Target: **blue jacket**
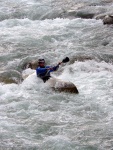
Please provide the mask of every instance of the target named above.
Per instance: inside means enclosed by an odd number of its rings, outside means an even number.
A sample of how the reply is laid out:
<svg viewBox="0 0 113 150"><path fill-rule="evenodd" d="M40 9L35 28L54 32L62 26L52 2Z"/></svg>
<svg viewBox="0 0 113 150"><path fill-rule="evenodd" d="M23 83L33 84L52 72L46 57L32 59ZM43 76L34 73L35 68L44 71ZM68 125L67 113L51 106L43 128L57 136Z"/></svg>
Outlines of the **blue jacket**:
<svg viewBox="0 0 113 150"><path fill-rule="evenodd" d="M53 67L49 66L45 66L44 68L40 67L39 66L36 70L37 77L41 77L39 78L43 79L44 83L45 82L52 76L50 76L50 72L56 71L59 67L59 65ZM48 68L51 68L49 71Z"/></svg>

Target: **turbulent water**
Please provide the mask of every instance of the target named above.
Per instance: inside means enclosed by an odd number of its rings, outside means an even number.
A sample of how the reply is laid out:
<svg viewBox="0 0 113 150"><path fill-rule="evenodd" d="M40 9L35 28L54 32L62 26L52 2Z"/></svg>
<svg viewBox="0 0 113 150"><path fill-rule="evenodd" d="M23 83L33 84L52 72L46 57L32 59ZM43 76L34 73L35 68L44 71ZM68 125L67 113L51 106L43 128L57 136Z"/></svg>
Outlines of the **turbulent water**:
<svg viewBox="0 0 113 150"><path fill-rule="evenodd" d="M0 150L62 150L113 150L113 26L104 26L102 20L75 18L71 19L65 16L63 8L67 9L79 3L82 5L82 0L69 1L31 0L0 0L0 78L3 79L0 83ZM38 79L35 74L31 75L21 82L21 74L27 70L22 71L24 64L38 59L39 58L44 58L47 64L56 64L67 56L71 59L69 63L60 66L58 72L52 74L53 75L64 80L73 82L77 87L79 91L79 95L68 93L61 93L53 91L46 86L43 82ZM113 4L107 5L102 8L102 1L97 0L85 0L84 3L88 5L95 5L96 11L100 9L108 10L108 8L112 8ZM17 80L18 84L15 83Z"/></svg>

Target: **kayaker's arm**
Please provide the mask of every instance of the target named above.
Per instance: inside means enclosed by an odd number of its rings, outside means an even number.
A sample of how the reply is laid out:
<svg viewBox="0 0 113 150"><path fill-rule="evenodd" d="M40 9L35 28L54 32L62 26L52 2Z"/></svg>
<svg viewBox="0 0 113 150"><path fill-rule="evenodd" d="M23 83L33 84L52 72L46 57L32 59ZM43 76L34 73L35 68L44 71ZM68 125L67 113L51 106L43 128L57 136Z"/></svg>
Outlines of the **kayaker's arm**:
<svg viewBox="0 0 113 150"><path fill-rule="evenodd" d="M37 76L41 74L42 74L46 73L48 69L46 68L37 68L36 70Z"/></svg>
<svg viewBox="0 0 113 150"><path fill-rule="evenodd" d="M45 82L51 77L50 74L51 72L56 71L57 71L58 67L59 69L59 65L61 65L63 63L65 63L69 61L69 59L67 56L66 58L61 61L63 62L59 62L56 66L53 67L49 66L45 66L45 60L43 59L39 59L38 64L39 62L39 66L36 70L37 77L41 77L39 78L43 79L44 83Z"/></svg>
<svg viewBox="0 0 113 150"><path fill-rule="evenodd" d="M59 62L56 66L52 67L50 67L47 69L51 71L49 72L57 71L59 67L59 65L63 62Z"/></svg>
<svg viewBox="0 0 113 150"><path fill-rule="evenodd" d="M61 63L60 61L56 66L52 67L52 70L55 71L59 68L59 64L60 65L63 63L65 63L69 61L69 58L67 57L63 59ZM51 70L51 69L50 68L50 70Z"/></svg>

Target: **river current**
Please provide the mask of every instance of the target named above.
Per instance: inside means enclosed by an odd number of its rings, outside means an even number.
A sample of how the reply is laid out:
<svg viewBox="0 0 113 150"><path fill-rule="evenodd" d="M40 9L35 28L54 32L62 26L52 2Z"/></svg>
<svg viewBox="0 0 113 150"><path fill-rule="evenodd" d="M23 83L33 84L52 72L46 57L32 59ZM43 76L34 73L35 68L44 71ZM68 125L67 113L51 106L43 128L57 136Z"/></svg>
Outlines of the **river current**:
<svg viewBox="0 0 113 150"><path fill-rule="evenodd" d="M68 7L68 3L62 1L42 0L44 1L36 0L0 0L0 70L1 78L10 76L16 80L20 80L16 73L21 74L26 71L36 72L28 69L23 71L22 66L26 63L43 58L45 59L47 64L55 65L64 58L68 56L71 62L61 65L58 71L52 74L56 77L66 81L70 81L76 85L79 91L79 94L74 94L62 92L55 92L50 89L34 75L35 76L30 76L18 84L12 83L0 82L0 150L79 150L113 150L113 29L112 25L103 25L102 20L75 18L72 19L64 17L59 7L64 6ZM90 0L86 0L85 3L90 4L98 4L96 8L98 9L100 1ZM69 4L82 3L82 0L71 1L68 0ZM108 10L108 5L103 7ZM61 17L58 13L58 12L62 14Z"/></svg>

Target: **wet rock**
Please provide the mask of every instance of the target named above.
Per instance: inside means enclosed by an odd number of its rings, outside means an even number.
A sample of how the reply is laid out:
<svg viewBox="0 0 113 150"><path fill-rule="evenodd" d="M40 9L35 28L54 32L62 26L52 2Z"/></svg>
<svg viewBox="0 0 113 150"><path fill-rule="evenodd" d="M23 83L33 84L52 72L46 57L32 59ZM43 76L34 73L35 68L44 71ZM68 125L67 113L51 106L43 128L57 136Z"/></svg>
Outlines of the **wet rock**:
<svg viewBox="0 0 113 150"><path fill-rule="evenodd" d="M25 64L24 63L23 69L27 69L30 68L36 70L36 69L38 66L38 61L31 61L33 62L29 62Z"/></svg>
<svg viewBox="0 0 113 150"><path fill-rule="evenodd" d="M73 56L70 60L70 64L72 64L76 61L80 61L83 62L88 60L92 60L93 58L94 57L86 56Z"/></svg>
<svg viewBox="0 0 113 150"><path fill-rule="evenodd" d="M92 13L88 12L90 13L86 12L79 11L76 13L76 17L79 17L85 19L92 19L93 18L95 14L93 13Z"/></svg>
<svg viewBox="0 0 113 150"><path fill-rule="evenodd" d="M102 0L102 2L110 3L113 2L113 0Z"/></svg>
<svg viewBox="0 0 113 150"><path fill-rule="evenodd" d="M53 77L51 78L46 82L49 86L51 88L55 91L61 92L65 92L78 94L79 92L76 86L71 82L64 81L60 79L54 78Z"/></svg>
<svg viewBox="0 0 113 150"><path fill-rule="evenodd" d="M74 3L73 6L67 7L67 10L65 7L65 9L67 12L67 16L70 20L70 18L72 19L77 18L90 19L94 18L97 19L103 19L106 14L112 14L113 11L111 6L113 1L111 0L103 0L99 2L84 3L86 2L80 3Z"/></svg>
<svg viewBox="0 0 113 150"><path fill-rule="evenodd" d="M98 14L100 15L96 15L94 18L98 20L100 19L103 20L105 16L105 14Z"/></svg>
<svg viewBox="0 0 113 150"><path fill-rule="evenodd" d="M104 46L106 46L110 43L107 41L103 41L102 44Z"/></svg>
<svg viewBox="0 0 113 150"><path fill-rule="evenodd" d="M78 7L75 6L75 9L73 6L73 9L67 10L68 14L68 16L72 16L81 18L86 19L91 19L100 14L102 14L106 12L106 9L102 6L97 7L96 3L95 5L89 5L85 4L87 5L83 4L82 5L78 5Z"/></svg>
<svg viewBox="0 0 113 150"><path fill-rule="evenodd" d="M83 10L79 11L73 10L69 10L67 13L68 18L71 18L69 17L74 18L79 18L88 19L92 19L93 18L95 14L90 12L82 11Z"/></svg>
<svg viewBox="0 0 113 150"><path fill-rule="evenodd" d="M106 24L113 24L113 15L107 15L103 18L103 22L104 26Z"/></svg>
<svg viewBox="0 0 113 150"><path fill-rule="evenodd" d="M9 71L4 71L0 72L0 82L4 82L6 84L17 83L15 84L21 83L23 79L21 73L15 70L7 70Z"/></svg>
<svg viewBox="0 0 113 150"><path fill-rule="evenodd" d="M60 92L73 93L78 94L79 93L77 88L74 84L73 87L71 84L71 87L66 87L68 88L63 87L59 87L59 88L52 87L53 90L56 91Z"/></svg>

